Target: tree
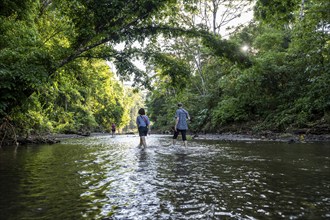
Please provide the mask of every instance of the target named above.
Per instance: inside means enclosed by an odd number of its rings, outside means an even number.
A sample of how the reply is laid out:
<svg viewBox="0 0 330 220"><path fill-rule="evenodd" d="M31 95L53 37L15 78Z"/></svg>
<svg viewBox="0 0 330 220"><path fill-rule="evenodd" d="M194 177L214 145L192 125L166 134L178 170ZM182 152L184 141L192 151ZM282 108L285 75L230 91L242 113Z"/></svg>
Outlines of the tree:
<svg viewBox="0 0 330 220"><path fill-rule="evenodd" d="M171 6L176 1L166 0L137 0L133 1L109 0L92 1L78 0L43 0L32 3L25 1L14 1L9 4L6 0L1 3L5 7L0 11L1 27L1 46L0 59L1 63L0 108L0 116L3 117L12 111L14 107L19 106L35 91L68 64L78 59L91 59L95 58L111 60L116 66L121 76L126 78L135 73L135 81L141 84L145 83L146 74L135 67L131 61L133 57L143 54L148 57L147 52L132 47L132 43L136 41L142 42L149 36L161 33L169 33L179 27L162 22L167 15L161 12L163 8ZM125 41L125 48L121 51L114 49L116 45ZM16 6L9 9L12 5Z"/></svg>
<svg viewBox="0 0 330 220"><path fill-rule="evenodd" d="M248 7L250 1L204 0L192 0L190 4L186 5L183 0L174 10L181 10L186 13L178 13L172 17L173 22L180 23L180 25L192 28L200 27L204 30L211 34L202 39L198 38L191 38L184 36L177 37L172 41L161 40L156 41L157 47L162 49L176 63L162 60L161 62L155 62L155 72L164 74L156 74L154 77L157 92L153 92L150 99L157 103L163 103L160 105L155 105L151 100L149 107L157 119L156 126L160 127L164 126L166 131L168 124L168 120L172 118L173 104L178 101L185 102L185 106L190 109L191 115L196 116L192 121L192 130L201 130L206 123L211 119L211 109L217 106L221 92L218 81L222 76L226 67L226 59L248 66L251 64L247 56L241 52L240 47L236 42L222 39L221 35L225 35L224 29L226 25L241 15ZM163 65L159 66L158 63L164 64L169 63L167 66ZM168 69L172 70L168 75ZM178 80L180 84L176 83Z"/></svg>
<svg viewBox="0 0 330 220"><path fill-rule="evenodd" d="M255 14L258 21L245 28L239 30L227 40L216 37L205 38L201 41L194 41L182 37L173 44L166 46L167 50L188 64L192 70L189 81L185 84L185 88L179 92L179 88L175 89L170 99L167 94L168 90L158 89L160 93L153 93L151 100L162 103L163 108L159 106L152 108L164 117L158 116L157 120L163 123L168 116L164 110L176 97L185 97L193 119L192 128L198 130L219 131L226 126L235 125L234 129L243 128L254 130L262 129L285 130L292 128L303 127L312 130L317 127L329 127L329 65L329 5L325 0L307 1L289 1L256 1ZM197 6L189 9L194 15L188 14L183 20L186 25L193 25L195 20L188 18L196 16ZM249 45L248 50L243 52L241 48L244 44ZM156 84L159 88L170 87L162 84ZM207 24L202 27L208 29Z"/></svg>
<svg viewBox="0 0 330 220"><path fill-rule="evenodd" d="M73 62L56 75L50 83L44 85L38 92L34 93L28 98L28 102L11 115L16 128L20 135L24 134L47 133L51 132L68 133L84 133L94 131L103 132L109 130L113 121L119 128L126 125L130 121L128 103L132 102L130 97L125 93L124 89L121 85L115 78L105 61L99 61L93 60L93 62L81 60L81 62L75 61Z"/></svg>

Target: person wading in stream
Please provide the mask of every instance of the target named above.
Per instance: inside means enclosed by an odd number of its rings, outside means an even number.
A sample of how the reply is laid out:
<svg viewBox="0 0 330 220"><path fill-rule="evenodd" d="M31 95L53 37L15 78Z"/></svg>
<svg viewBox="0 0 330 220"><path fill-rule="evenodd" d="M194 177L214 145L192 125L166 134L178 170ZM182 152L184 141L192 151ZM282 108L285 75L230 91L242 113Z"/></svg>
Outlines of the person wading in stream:
<svg viewBox="0 0 330 220"><path fill-rule="evenodd" d="M148 127L150 123L149 118L145 115L145 111L142 107L138 112L139 116L137 116L136 123L137 123L140 139L140 143L138 147L140 148L142 145L144 150L147 146L146 141L146 137L148 133Z"/></svg>
<svg viewBox="0 0 330 220"><path fill-rule="evenodd" d="M182 136L182 139L184 142L185 147L187 147L186 131L189 129L188 128L187 120L190 120L190 117L188 112L184 109L183 110L183 105L182 103L178 103L178 109L176 110L175 119L174 133L173 140L173 145L177 144L176 143L176 140L180 132Z"/></svg>
<svg viewBox="0 0 330 220"><path fill-rule="evenodd" d="M112 137L116 136L115 135L116 129L116 125L113 123L112 122L111 129L112 133Z"/></svg>

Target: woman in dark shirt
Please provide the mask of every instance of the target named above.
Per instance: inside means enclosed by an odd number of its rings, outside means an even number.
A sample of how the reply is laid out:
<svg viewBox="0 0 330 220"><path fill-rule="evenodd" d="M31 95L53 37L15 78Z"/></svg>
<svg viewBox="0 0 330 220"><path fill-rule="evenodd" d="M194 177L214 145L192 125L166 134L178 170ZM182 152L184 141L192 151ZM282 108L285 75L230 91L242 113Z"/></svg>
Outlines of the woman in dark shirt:
<svg viewBox="0 0 330 220"><path fill-rule="evenodd" d="M142 108L138 110L139 116L137 116L136 122L137 124L140 138L140 142L139 147L142 147L142 145L144 150L147 146L145 137L147 136L148 132L148 127L150 123L149 119L145 114L145 110Z"/></svg>

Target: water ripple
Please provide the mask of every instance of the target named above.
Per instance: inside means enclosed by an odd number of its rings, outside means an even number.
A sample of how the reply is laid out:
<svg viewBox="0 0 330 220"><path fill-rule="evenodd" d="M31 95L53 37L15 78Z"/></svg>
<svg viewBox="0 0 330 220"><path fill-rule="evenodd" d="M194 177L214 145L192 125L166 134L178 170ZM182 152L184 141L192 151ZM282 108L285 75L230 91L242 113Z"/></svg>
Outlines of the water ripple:
<svg viewBox="0 0 330 220"><path fill-rule="evenodd" d="M290 149L285 145L258 145L257 143L241 144L201 141L189 141L189 147L185 148L180 144L171 148L171 136L147 136L148 149L144 150L137 149L139 136L117 136L113 138L104 134L104 136L67 140L60 144L27 151L22 160L22 167L8 159L7 164L1 161L0 174L7 178L12 178L12 183L19 182L15 189L5 191L9 194L0 204L13 204L12 199L17 197L16 203L20 204L20 211L14 219L50 219L56 217L64 219L163 219L285 219L296 218L305 219L317 217L324 220L330 216L330 205L329 148L318 148L322 154L306 144L295 149L293 144ZM16 171L16 176L11 176L12 170ZM2 185L7 183L0 178ZM38 201L33 204L29 201Z"/></svg>

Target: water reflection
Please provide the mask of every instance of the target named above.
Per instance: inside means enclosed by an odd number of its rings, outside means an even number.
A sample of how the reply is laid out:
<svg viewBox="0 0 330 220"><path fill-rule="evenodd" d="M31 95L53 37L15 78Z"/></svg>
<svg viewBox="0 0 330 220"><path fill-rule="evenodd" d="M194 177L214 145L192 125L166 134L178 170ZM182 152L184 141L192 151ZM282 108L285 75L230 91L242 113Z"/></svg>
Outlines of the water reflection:
<svg viewBox="0 0 330 220"><path fill-rule="evenodd" d="M169 136L148 136L149 147L145 150L137 149L138 136L117 136L113 139L109 136L96 137L68 140L63 143L54 145L32 146L25 148L18 148L16 152L8 148L0 152L0 211L2 219L165 219L287 219L291 218L310 219L330 219L330 178L329 174L330 156L330 147L325 144L311 144L289 145L281 143L235 143L192 141L187 149L180 147L169 147L171 140Z"/></svg>

